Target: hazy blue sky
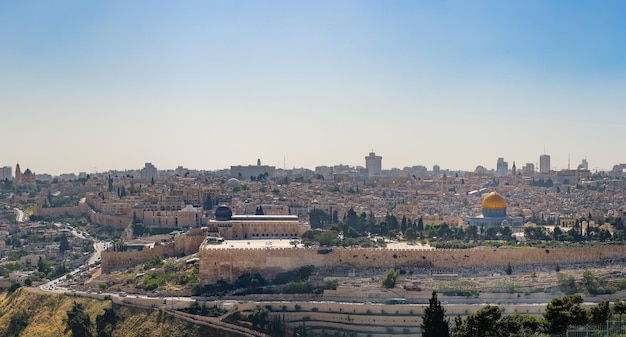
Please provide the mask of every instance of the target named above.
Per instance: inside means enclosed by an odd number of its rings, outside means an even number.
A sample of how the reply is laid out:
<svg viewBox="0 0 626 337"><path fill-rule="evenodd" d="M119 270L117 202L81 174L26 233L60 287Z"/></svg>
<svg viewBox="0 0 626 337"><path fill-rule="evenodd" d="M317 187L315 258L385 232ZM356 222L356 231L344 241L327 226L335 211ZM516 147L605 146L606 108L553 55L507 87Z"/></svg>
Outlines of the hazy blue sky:
<svg viewBox="0 0 626 337"><path fill-rule="evenodd" d="M144 162L152 162L160 169L182 166L197 169L219 169L235 164L255 164L258 157L265 164L291 168L339 164L364 165L363 158L372 149L383 158L383 168L438 164L443 168L473 170L478 164L493 169L499 156L517 164L536 163L545 146L555 168L566 168L569 152L573 168L586 156L592 169L609 169L626 158L626 3L622 1L126 1L6 1L0 2L0 166L20 164L38 173L58 173L143 167Z"/></svg>

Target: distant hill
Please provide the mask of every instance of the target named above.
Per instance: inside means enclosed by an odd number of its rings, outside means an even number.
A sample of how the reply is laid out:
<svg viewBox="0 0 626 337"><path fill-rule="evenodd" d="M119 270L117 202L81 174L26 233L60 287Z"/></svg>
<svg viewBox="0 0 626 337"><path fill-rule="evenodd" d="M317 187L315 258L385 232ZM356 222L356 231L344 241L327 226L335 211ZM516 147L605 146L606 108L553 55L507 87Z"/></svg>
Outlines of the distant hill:
<svg viewBox="0 0 626 337"><path fill-rule="evenodd" d="M74 301L82 304L86 313L91 317L93 336L99 336L96 332L96 316L103 314L105 308L111 308L113 304L109 301L102 301L85 298L43 293L32 290L21 288L11 294L4 293L0 294L0 336L27 336L52 337L71 336L71 331L66 331L66 325L63 320L67 318L66 312L72 309ZM133 307L115 305L115 310L122 318L112 332L111 336L118 336L131 337L136 336L165 337L189 337L198 336L239 337L236 333L218 330L207 326L194 324L174 316L162 310L156 309L145 309Z"/></svg>

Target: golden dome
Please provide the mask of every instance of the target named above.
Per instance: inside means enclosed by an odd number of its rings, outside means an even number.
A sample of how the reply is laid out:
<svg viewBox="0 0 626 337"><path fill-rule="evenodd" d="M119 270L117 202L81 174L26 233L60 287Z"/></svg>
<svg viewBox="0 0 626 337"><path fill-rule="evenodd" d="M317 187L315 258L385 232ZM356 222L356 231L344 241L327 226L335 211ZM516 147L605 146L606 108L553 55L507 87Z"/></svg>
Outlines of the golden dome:
<svg viewBox="0 0 626 337"><path fill-rule="evenodd" d="M485 209L506 209L506 202L504 198L499 194L496 192L489 192L483 199L482 204L482 208Z"/></svg>

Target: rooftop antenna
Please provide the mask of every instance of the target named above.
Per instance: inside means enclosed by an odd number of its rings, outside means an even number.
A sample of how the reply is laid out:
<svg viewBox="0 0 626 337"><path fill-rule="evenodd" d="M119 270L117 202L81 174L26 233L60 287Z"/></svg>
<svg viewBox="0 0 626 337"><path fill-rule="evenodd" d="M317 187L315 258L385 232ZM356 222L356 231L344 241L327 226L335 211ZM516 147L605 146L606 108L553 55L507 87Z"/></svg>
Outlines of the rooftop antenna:
<svg viewBox="0 0 626 337"><path fill-rule="evenodd" d="M568 151L568 170L570 170L570 154Z"/></svg>
<svg viewBox="0 0 626 337"><path fill-rule="evenodd" d="M286 170L286 156L284 156L284 158L283 169Z"/></svg>

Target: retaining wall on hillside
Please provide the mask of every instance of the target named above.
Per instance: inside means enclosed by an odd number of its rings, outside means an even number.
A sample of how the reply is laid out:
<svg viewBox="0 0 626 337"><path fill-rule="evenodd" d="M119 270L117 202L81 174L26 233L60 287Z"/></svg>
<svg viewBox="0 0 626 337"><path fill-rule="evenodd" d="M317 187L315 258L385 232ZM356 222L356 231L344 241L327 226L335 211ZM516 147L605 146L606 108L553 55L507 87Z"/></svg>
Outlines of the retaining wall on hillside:
<svg viewBox="0 0 626 337"><path fill-rule="evenodd" d="M103 273L109 273L112 271L136 266L136 265L147 262L152 256L158 255L164 258L189 255L198 252L198 248L207 235L203 233L198 235L182 235L176 236L173 242L154 247L153 249L145 249L140 251L120 252L116 252L106 251L101 253L101 269Z"/></svg>

